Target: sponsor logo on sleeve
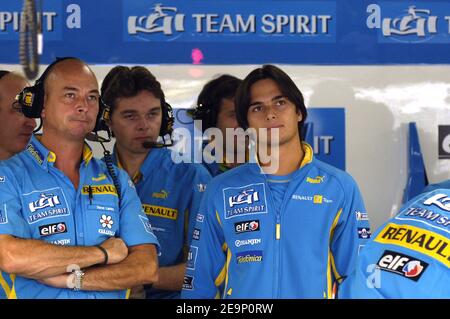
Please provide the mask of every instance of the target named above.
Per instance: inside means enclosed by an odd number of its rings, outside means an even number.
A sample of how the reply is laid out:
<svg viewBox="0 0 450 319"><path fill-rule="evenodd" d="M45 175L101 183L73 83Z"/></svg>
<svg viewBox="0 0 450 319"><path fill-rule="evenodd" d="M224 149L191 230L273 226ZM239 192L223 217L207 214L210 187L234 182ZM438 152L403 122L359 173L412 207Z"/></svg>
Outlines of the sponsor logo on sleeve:
<svg viewBox="0 0 450 319"><path fill-rule="evenodd" d="M194 277L186 275L184 276L183 285L183 289L186 290L193 290L194 286Z"/></svg>
<svg viewBox="0 0 450 319"><path fill-rule="evenodd" d="M196 219L196 221L202 223L204 220L204 215L203 215L199 213L198 212Z"/></svg>
<svg viewBox="0 0 450 319"><path fill-rule="evenodd" d="M370 228L359 227L357 228L358 232L358 237L362 239L369 239L371 236L371 232Z"/></svg>
<svg viewBox="0 0 450 319"><path fill-rule="evenodd" d="M189 251L188 256L186 267L191 270L195 270L196 259L197 257L198 247L194 246L191 246Z"/></svg>
<svg viewBox="0 0 450 319"><path fill-rule="evenodd" d="M376 265L382 270L387 271L401 276L417 282L421 277L427 268L429 264L419 259L401 253L388 250L386 249Z"/></svg>
<svg viewBox="0 0 450 319"><path fill-rule="evenodd" d="M201 230L197 228L196 227L193 231L193 239L196 240L200 240L200 238Z"/></svg>
<svg viewBox="0 0 450 319"><path fill-rule="evenodd" d="M235 218L233 217L255 214L260 214L267 213L267 204L265 192L265 187L263 183L258 183L240 187L232 187L223 189L224 211L225 219Z"/></svg>
<svg viewBox="0 0 450 319"><path fill-rule="evenodd" d="M139 215L139 217L143 225L146 232L153 235L152 227L150 222L147 217L148 216L143 216Z"/></svg>
<svg viewBox="0 0 450 319"><path fill-rule="evenodd" d="M0 208L0 224L7 224L8 222L6 206L6 203L3 208Z"/></svg>
<svg viewBox="0 0 450 319"><path fill-rule="evenodd" d="M361 211L357 211L355 212L356 220L359 221L367 221L369 220L368 215L367 213L359 212Z"/></svg>

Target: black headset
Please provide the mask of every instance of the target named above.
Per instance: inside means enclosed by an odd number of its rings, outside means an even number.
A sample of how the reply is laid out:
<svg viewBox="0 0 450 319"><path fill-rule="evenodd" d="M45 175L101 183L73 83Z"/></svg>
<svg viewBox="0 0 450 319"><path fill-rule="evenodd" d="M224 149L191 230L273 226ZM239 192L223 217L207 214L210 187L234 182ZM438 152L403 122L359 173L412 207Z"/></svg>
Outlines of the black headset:
<svg viewBox="0 0 450 319"><path fill-rule="evenodd" d="M70 59L80 60L78 58L72 57L64 57L62 58L58 58L46 68L42 75L38 78L33 86L25 87L18 95L16 99L20 106L22 114L29 118L40 118L43 109L45 93L44 84L47 77L54 66L60 62ZM109 129L105 121L109 119L110 110L108 106L104 104L100 96L99 101L99 111L97 115L96 125L93 131L95 134L99 131L107 131L109 136Z"/></svg>
<svg viewBox="0 0 450 319"><path fill-rule="evenodd" d="M161 99L162 113L162 119L160 131L159 136L163 137L168 134L171 136L173 131L174 119L174 115L172 106L163 99Z"/></svg>

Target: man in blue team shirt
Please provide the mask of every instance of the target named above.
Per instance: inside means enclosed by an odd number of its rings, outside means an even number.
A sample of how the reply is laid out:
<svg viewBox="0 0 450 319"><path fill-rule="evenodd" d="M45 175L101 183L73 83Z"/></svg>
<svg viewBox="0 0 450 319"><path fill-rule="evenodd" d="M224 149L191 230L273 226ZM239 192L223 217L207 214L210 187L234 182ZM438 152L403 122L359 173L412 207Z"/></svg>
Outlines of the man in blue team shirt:
<svg viewBox="0 0 450 319"><path fill-rule="evenodd" d="M257 155L259 159L264 158L263 146L268 146L269 155L278 151L279 156L269 156L269 161L254 161L237 167L214 178L208 186L201 203L190 251L192 261L187 269L182 294L183 298L332 298L332 285L347 274L354 264L359 249L370 236L368 219L359 190L351 176L314 158L311 146L303 142L299 133L307 115L302 94L286 73L273 65L266 65L251 72L244 80L236 94L236 113L240 127L256 129ZM271 130L279 131L279 138L272 140ZM268 131L269 137L264 135Z"/></svg>
<svg viewBox="0 0 450 319"><path fill-rule="evenodd" d="M113 179L104 162L93 158L91 150L83 140L94 128L100 105L98 85L95 75L84 62L75 58L64 58L50 65L33 87L26 88L19 98L24 114L32 110L41 115L43 123L43 136L33 136L25 151L0 164L0 269L15 276L9 298L125 298L131 286L157 281L157 240L141 207L139 199L131 182L125 172L117 171L117 176Z"/></svg>
<svg viewBox="0 0 450 319"><path fill-rule="evenodd" d="M132 178L143 206L161 245L161 254L159 258L159 280L151 286L145 286L146 298L178 298L183 284L183 277L186 266L188 248L202 194L211 177L203 165L184 163L177 164L172 161L171 151L165 148L166 144L158 142L158 137L171 138L173 120L171 108L166 102L160 83L156 79L147 69L138 66L132 67L117 66L110 71L102 83L102 96L111 109L109 125L116 138L114 157L120 167L124 168ZM136 287L135 291L137 296L140 287Z"/></svg>
<svg viewBox="0 0 450 319"><path fill-rule="evenodd" d="M411 299L422 298L450 298L450 204L450 189L436 189L429 192L420 194L405 204L397 215L389 220L377 230L373 237L366 245L359 256L355 269L343 282L339 289L338 298L407 298Z"/></svg>
<svg viewBox="0 0 450 319"><path fill-rule="evenodd" d="M221 133L222 137L219 142L222 144L217 143L217 137L211 139L206 142L211 143L215 143L217 147L221 147L223 158L215 158L217 154L212 154L214 157L203 163L213 177L245 162L246 158L246 146L236 144L236 139L228 140L226 133L227 129L235 129L239 128L236 117L234 99L237 90L242 80L228 74L224 74L205 84L200 93L197 99L197 104L194 109L189 112L195 120L200 121L203 135L209 128L217 128ZM238 145L242 148L240 155ZM240 163L239 156L243 159ZM229 148L227 153L227 144Z"/></svg>
<svg viewBox="0 0 450 319"><path fill-rule="evenodd" d="M23 114L13 107L16 95L20 93L25 86L29 85L23 76L4 70L0 70L0 117L2 120L2 124L0 127L0 161L5 160L18 153L24 150L30 139L36 124L34 119L25 117ZM4 299L8 296L11 290L12 282L11 278L9 274L0 272L0 299Z"/></svg>

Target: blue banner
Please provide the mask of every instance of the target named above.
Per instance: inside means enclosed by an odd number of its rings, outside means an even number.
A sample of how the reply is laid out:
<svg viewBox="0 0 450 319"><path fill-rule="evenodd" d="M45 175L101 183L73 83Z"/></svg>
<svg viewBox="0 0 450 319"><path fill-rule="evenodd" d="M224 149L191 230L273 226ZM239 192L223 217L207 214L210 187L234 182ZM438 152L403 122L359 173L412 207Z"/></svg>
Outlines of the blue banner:
<svg viewBox="0 0 450 319"><path fill-rule="evenodd" d="M100 64L128 63L133 64L189 63L200 64L251 64L274 63L303 64L375 64L450 63L450 0L420 1L379 1L357 0L316 1L294 0L250 0L246 1L226 0L95 0L43 0L43 12L38 15L44 32L44 52L41 60L44 64L52 62L56 56L78 56L89 63ZM0 2L0 63L18 63L18 43L22 0L9 0Z"/></svg>

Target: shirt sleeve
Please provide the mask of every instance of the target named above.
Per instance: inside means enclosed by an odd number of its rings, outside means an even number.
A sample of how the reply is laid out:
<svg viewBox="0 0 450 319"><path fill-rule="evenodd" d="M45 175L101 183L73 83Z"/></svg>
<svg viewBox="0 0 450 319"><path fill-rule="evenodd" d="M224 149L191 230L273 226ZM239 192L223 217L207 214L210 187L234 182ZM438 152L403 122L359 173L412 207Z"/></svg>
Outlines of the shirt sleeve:
<svg viewBox="0 0 450 319"><path fill-rule="evenodd" d="M20 238L27 239L31 238L31 233L29 225L23 217L22 212L22 203L19 194L19 185L11 171L2 164L0 167L0 234L5 234Z"/></svg>
<svg viewBox="0 0 450 319"><path fill-rule="evenodd" d="M123 239L127 246L132 246L142 244L155 244L159 253L160 246L156 236L154 234L150 223L147 217L143 211L141 202L136 192L134 185L126 173L122 170L116 168L120 182L121 188L120 227L120 232L119 236Z"/></svg>
<svg viewBox="0 0 450 319"><path fill-rule="evenodd" d="M356 260L360 250L371 236L369 221L361 194L354 180L350 177L350 181L344 189L345 195L344 203L337 222L332 239L331 245L332 259L332 267L334 278L339 281L349 275L356 263Z"/></svg>
<svg viewBox="0 0 450 319"><path fill-rule="evenodd" d="M189 253L181 298L190 299L214 299L219 291L218 287L222 282L221 278L225 275L226 256L223 248L226 247L222 228L217 214L216 206L213 201L214 189L208 188L205 193L202 199L197 217Z"/></svg>
<svg viewBox="0 0 450 319"><path fill-rule="evenodd" d="M202 197L205 191L206 191L207 185L212 178L205 168L200 165L195 164L195 174L192 183L192 195L191 200L188 207L188 226L187 231L186 246L190 247L189 246L191 242L194 228L195 228L196 218L197 214L199 213L199 209Z"/></svg>

